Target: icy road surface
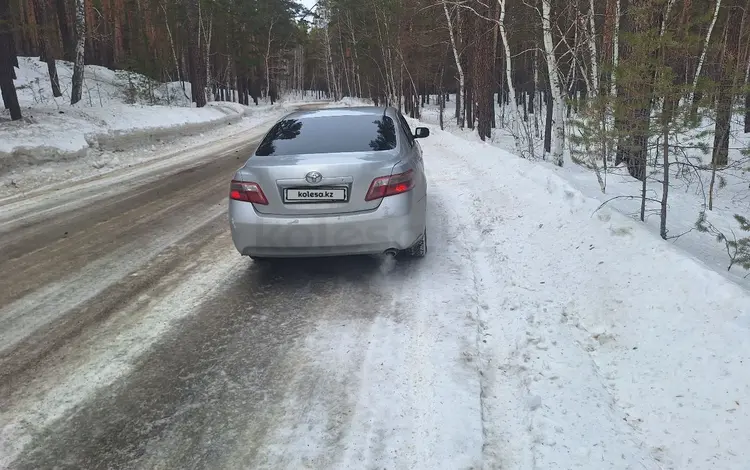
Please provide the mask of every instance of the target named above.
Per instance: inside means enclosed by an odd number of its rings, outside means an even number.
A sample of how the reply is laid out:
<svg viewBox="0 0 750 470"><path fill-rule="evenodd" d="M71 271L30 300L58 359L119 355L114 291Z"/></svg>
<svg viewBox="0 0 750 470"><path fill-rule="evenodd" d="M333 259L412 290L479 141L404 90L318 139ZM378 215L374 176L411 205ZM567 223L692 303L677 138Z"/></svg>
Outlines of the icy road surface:
<svg viewBox="0 0 750 470"><path fill-rule="evenodd" d="M437 257L428 264L402 264L385 276L378 261L369 258L284 262L265 270L238 255L232 245L226 218L227 182L257 141L257 137L243 141L218 143L196 152L195 159L173 167L162 162L7 204L0 219L0 272L4 272L0 297L0 468L65 468L343 468L443 466L466 468L480 464L482 435L478 375L473 360L476 336L468 292L446 289L436 295L433 287L462 283L460 264L446 265ZM448 243L437 230L433 243Z"/></svg>
<svg viewBox="0 0 750 470"><path fill-rule="evenodd" d="M746 443L749 435L748 294L616 213L591 214L598 204L573 191L548 171L490 148L435 131L423 144L428 172L430 252L424 260L399 262L389 271L372 258L282 261L265 268L239 256L232 246L225 215L228 181L264 129L252 135L206 144L171 162L167 159L62 188L0 202L0 468L17 469L177 469L574 469L742 469L750 459Z"/></svg>

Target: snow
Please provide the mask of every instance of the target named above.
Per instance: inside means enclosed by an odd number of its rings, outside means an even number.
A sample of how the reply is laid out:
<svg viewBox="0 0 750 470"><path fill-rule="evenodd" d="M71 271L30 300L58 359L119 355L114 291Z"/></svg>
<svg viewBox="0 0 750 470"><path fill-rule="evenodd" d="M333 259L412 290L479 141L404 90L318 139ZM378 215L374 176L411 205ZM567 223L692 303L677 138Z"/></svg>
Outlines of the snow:
<svg viewBox="0 0 750 470"><path fill-rule="evenodd" d="M700 212L707 208L710 171L698 169L699 164L710 165L710 154L705 155L700 147L705 146L710 149L713 144L713 122L706 118L699 127L687 135L676 136L674 144L688 147L676 159L679 165L673 165L670 180L668 219L668 243L681 248L727 278L745 287L750 287L749 273L736 265L728 272L729 260L725 245L717 242L714 235L699 232L694 228ZM741 134L743 116L733 118L729 158L734 164L718 173L713 211L707 211L707 219L731 239L733 231L739 238L742 234L733 214L750 215L750 164L744 154L750 147L750 135ZM572 162L566 151L566 165L560 168L547 161L535 162L555 173L585 195L632 218L638 218L640 214L641 183L629 176L625 167L610 167L608 173L601 173L606 182L606 193L602 193L596 174L590 169ZM659 234L659 202L662 195L661 172L652 168L647 187L646 226L654 233ZM476 131L458 129L455 119L455 96L451 95L444 112L445 129L470 141L480 142ZM512 153L515 147L507 123L505 128L493 129L492 145ZM432 103L421 110L421 122L439 124L438 109L433 97ZM497 122L509 121L511 111L496 107ZM529 124L534 132L534 115L529 115ZM543 132L544 123L542 114L538 131ZM540 139L537 139L537 154L541 154Z"/></svg>
<svg viewBox="0 0 750 470"><path fill-rule="evenodd" d="M463 283L435 283L431 290L435 296L449 284L452 290L474 292L478 334L478 352L484 426L484 468L556 468L744 469L750 456L745 444L750 433L750 414L744 402L750 394L748 331L750 327L750 296L735 278L728 278L715 252L701 234L693 233L704 249L693 252L683 237L672 243L663 241L652 225L636 221L615 204L603 205L595 176L578 167L562 168L522 159L499 147L513 145L511 140L483 143L468 131L445 132L423 121L408 119L412 127L428 125L432 136L421 141L430 185L432 233L446 231L446 244L431 243L429 258L447 266L461 258L472 271ZM694 223L695 198L675 190L670 208L673 225ZM589 192L578 189L587 176ZM437 304L426 302L425 310L440 309ZM633 184L622 175L622 185L633 189ZM729 213L732 208L717 204Z"/></svg>
<svg viewBox="0 0 750 470"><path fill-rule="evenodd" d="M524 160L488 144L472 143L431 126L432 136L422 141L431 194L440 208L433 218L433 231L444 229L455 233L450 243L460 248L459 257L472 267L473 278L452 289L476 290L484 418L486 427L485 466L491 468L644 468L743 469L750 457L745 445L750 432L750 414L744 401L750 394L750 376L746 373L750 352L746 341L750 321L748 293L621 213L606 208L593 215L601 203L585 196L550 168ZM432 243L430 256L456 259Z"/></svg>
<svg viewBox="0 0 750 470"><path fill-rule="evenodd" d="M709 236L693 232L667 243L659 238L650 219L646 225L628 216L634 204L624 198L600 207L611 196L637 194L637 185L623 176L608 176L608 193L603 196L592 173L569 163L562 169L511 155L512 142L500 133L492 143L481 143L467 131L443 132L433 125L409 119L411 126L429 126L432 136L421 140L429 182L429 254L417 263L404 261L371 275L371 301L354 312L343 289L290 355L304 357L284 395L285 404L260 454L275 468L297 468L326 460L326 468L661 469L746 469L750 456L747 441L750 434L750 387L748 335L750 328L750 297L740 276L721 267L722 246L711 245ZM189 274L177 290L153 305L144 322L118 331L117 340L76 364L41 398L31 397L3 429L4 455L16 456L34 428L46 426L102 386L127 373L137 357L200 304L198 300L242 273L242 264L223 247L210 249L211 270ZM56 150L79 152L88 134L103 142L119 131L211 121L246 112L243 107L221 103L206 109L125 105L113 97L106 107L64 107L66 118L53 116L57 104L36 105L43 128L56 133L66 124L70 138ZM14 173L27 188L35 182L59 182L65 168L78 178L92 177L90 155L74 161L39 164L31 176ZM673 192L669 226L674 233L693 225L702 200L692 184ZM178 145L191 145L207 139L236 138L242 130L271 121L288 107L261 108L253 120L241 119L236 128L187 139ZM138 150L96 153L110 170L164 156L164 149L142 156ZM722 189L712 221L724 225L738 206L728 189L746 184L737 172ZM97 94L116 79L115 72L91 68L97 75ZM19 123L8 142L29 131L26 142L38 147L32 124ZM335 458L323 454L334 428L343 430ZM23 58L28 97L35 96L33 67ZM243 462L245 448L226 458ZM331 105L357 105L361 101L349 99ZM436 122L428 107L423 120ZM51 168L54 176L38 176Z"/></svg>
<svg viewBox="0 0 750 470"><path fill-rule="evenodd" d="M180 83L155 83L138 74L112 70L98 66L86 66L83 100L73 107L69 103L69 88L73 64L63 61L56 61L63 97L53 98L45 63L36 58L20 57L16 83L24 120L10 121L7 110L0 113L0 196L41 185L99 174L150 159L157 146L165 143L194 144L205 141L207 132L214 132L209 138L215 140L274 120L291 111L296 104L316 101L310 94L287 96L274 105L244 106L237 103L212 101L202 108L192 107L187 95L190 91L189 82L184 92Z"/></svg>
<svg viewBox="0 0 750 470"><path fill-rule="evenodd" d="M430 252L418 263L403 261L372 279L379 298L391 298L393 307L376 312L373 319L322 321L305 340L305 353L331 382L311 396L305 392L309 372L298 371L300 383L290 387L283 417L276 430L262 448L263 461L276 468L301 468L315 462L328 468L668 469L744 469L750 456L745 444L750 433L750 413L744 403L750 392L748 330L750 323L748 292L630 218L582 193L551 167L519 158L490 144L469 141L430 125L431 137L421 140L430 184L429 216ZM334 462L327 453L321 421L346 419L346 435L337 437L344 451ZM323 403L330 394L344 395L336 404L337 419ZM345 308L332 298L331 309ZM426 124L410 119L412 127Z"/></svg>
<svg viewBox="0 0 750 470"><path fill-rule="evenodd" d="M28 387L35 391L11 411L0 409L0 469L13 468L9 466L30 441L35 431L50 425L98 390L132 371L139 357L158 341L182 319L190 315L203 299L221 286L224 281L241 275L241 260L234 256L228 235L222 235L215 246L208 252L161 280L158 287L174 285L176 280L183 281L163 297L139 299L128 306L121 317L107 320L98 331L84 335L85 348L66 353L74 356L67 364L53 371L54 377L38 376ZM171 243L180 243L201 225L187 224L183 231L170 234L174 239ZM207 216L212 220L216 220L216 210ZM90 266L90 271L96 271L96 266ZM90 289L95 290L100 286L92 285ZM166 240L155 240L157 244Z"/></svg>

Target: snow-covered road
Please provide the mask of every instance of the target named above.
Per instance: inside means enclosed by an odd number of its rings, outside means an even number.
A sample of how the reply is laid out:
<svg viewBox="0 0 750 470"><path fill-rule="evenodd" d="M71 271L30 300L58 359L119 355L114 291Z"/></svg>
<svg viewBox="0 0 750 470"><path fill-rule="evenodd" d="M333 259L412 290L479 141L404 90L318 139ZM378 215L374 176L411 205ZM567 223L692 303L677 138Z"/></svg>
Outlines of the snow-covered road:
<svg viewBox="0 0 750 470"><path fill-rule="evenodd" d="M94 181L66 189L57 207L47 196L2 208L0 272L5 273L0 298L0 468L496 469L743 469L750 460L746 443L750 435L749 310L748 294L617 213L593 212L599 204L582 196L549 171L489 147L434 130L431 137L422 141L428 173L430 252L424 260L398 262L390 272L370 258L286 261L262 268L236 255L226 227L226 180L251 139L222 148L210 147L188 167L157 169L149 177L111 186Z"/></svg>

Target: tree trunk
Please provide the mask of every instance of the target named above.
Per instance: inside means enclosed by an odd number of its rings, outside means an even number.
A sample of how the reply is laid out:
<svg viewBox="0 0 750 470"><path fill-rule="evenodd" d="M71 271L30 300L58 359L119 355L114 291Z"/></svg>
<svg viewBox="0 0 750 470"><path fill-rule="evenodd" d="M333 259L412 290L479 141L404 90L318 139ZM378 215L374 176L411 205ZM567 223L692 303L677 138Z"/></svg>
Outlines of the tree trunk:
<svg viewBox="0 0 750 470"><path fill-rule="evenodd" d="M712 162L718 166L724 166L728 164L728 152L731 122L732 92L731 87L724 83L720 83L718 89L718 95L716 101L716 119L714 141L714 148L712 156Z"/></svg>
<svg viewBox="0 0 750 470"><path fill-rule="evenodd" d="M712 32L717 20L722 0L716 0L716 3L711 22L706 34L703 44L703 48L697 66L695 74L693 79L690 96L689 97L689 103L694 104L694 98L700 75L706 56Z"/></svg>
<svg viewBox="0 0 750 470"><path fill-rule="evenodd" d="M472 130L474 129L474 117L473 110L474 102L473 91L474 93L473 83L470 83L464 90L464 111L466 122L466 127Z"/></svg>
<svg viewBox="0 0 750 470"><path fill-rule="evenodd" d="M564 162L564 157L563 153L565 136L564 132L565 126L565 105L562 95L562 89L558 72L557 60L555 56L552 34L552 29L550 16L551 10L551 0L542 0L542 20L544 47L550 85L551 97L553 104L553 119L554 127L552 147L552 160L555 165L563 166Z"/></svg>
<svg viewBox="0 0 750 470"><path fill-rule="evenodd" d="M50 36L49 32L50 28L47 0L34 0L33 3L37 23L40 27L39 36L40 58L46 62L52 90L54 97L61 97L62 93L60 89L59 81L54 54L51 47Z"/></svg>
<svg viewBox="0 0 750 470"><path fill-rule="evenodd" d="M444 130L444 119L445 97L445 92L443 84L444 68L441 68L438 90L439 121L441 131Z"/></svg>
<svg viewBox="0 0 750 470"><path fill-rule="evenodd" d="M208 32L205 31L205 27L202 28L204 32L205 48L205 55L206 89L211 91L211 78L210 57L213 26L213 17L209 17L209 23ZM208 96L207 97L208 101L214 100L215 98L209 94L208 90L207 92Z"/></svg>
<svg viewBox="0 0 750 470"><path fill-rule="evenodd" d="M615 166L625 161L630 175L638 180L645 181L647 173L648 139L650 131L652 102L656 71L655 63L658 58L658 52L651 52L645 44L626 42L622 67L631 68L635 71L628 75L628 81L618 85L617 107L623 112L618 113L615 122L618 138ZM658 24L655 11L647 8L649 0L631 0L630 7L639 13L627 18L626 31L630 37L637 37L647 33Z"/></svg>
<svg viewBox="0 0 750 470"><path fill-rule="evenodd" d="M75 25L76 37L76 41L74 69L72 79L71 104L76 104L82 99L82 87L84 78L86 29L85 16L85 0L76 0L76 21Z"/></svg>
<svg viewBox="0 0 750 470"><path fill-rule="evenodd" d="M205 61L202 57L203 49L200 44L200 21L198 17L200 13L198 0L191 0L187 6L188 10L187 20L188 28L187 40L188 46L187 56L188 62L188 71L191 87L191 98L198 108L206 106L206 72L202 70L205 65Z"/></svg>
<svg viewBox="0 0 750 470"><path fill-rule="evenodd" d="M545 153L551 153L552 132L553 122L553 109L554 105L553 101L550 96L549 87L549 83L548 88L545 94L546 113L545 120L544 145L544 149Z"/></svg>
<svg viewBox="0 0 750 470"><path fill-rule="evenodd" d="M347 22L350 32L352 44L353 58L352 56L353 69L357 90L357 96L362 98L363 93L359 63L358 46L353 25L352 24L351 17L347 12Z"/></svg>
<svg viewBox="0 0 750 470"><path fill-rule="evenodd" d="M6 26L10 24L10 6L8 1L0 1L0 94L2 97L5 108L9 110L12 120L18 120L22 119L22 114L16 91L14 84L15 73L14 66L17 66L17 60L12 31Z"/></svg>
<svg viewBox="0 0 750 470"><path fill-rule="evenodd" d="M71 62L75 60L75 38L69 26L69 17L66 5L66 0L55 0L57 14L58 24L62 41L63 49L63 58Z"/></svg>
<svg viewBox="0 0 750 470"><path fill-rule="evenodd" d="M512 76L512 57L509 45L509 40L507 31L504 20L506 15L506 0L498 0L500 7L500 16L498 21L498 25L504 49L505 79L508 95L508 101L511 107L513 115L512 122L512 133L517 152L522 156L525 150L528 151L528 158L533 157L533 143L527 134L524 138L521 134L520 128L522 120ZM528 149L524 149L524 142L528 145Z"/></svg>
<svg viewBox="0 0 750 470"><path fill-rule="evenodd" d="M494 85L496 82L498 74L497 66L498 58L498 49L499 29L497 23L500 14L499 5L493 8L494 13L493 15L495 22L493 28L492 41L491 45L492 49L491 72L489 85L490 102L488 106L491 108L491 128L493 129L497 128L495 105L494 95L495 91Z"/></svg>
<svg viewBox="0 0 750 470"><path fill-rule="evenodd" d="M170 45L170 47L176 71L177 77L176 77L178 82L182 82L182 76L180 64L179 60L178 60L174 41L169 23L169 19L167 13L164 3L160 4L164 15L165 23L165 27Z"/></svg>
<svg viewBox="0 0 750 470"><path fill-rule="evenodd" d="M463 129L465 124L465 117L463 109L460 105L460 100L464 92L465 82L465 78L457 46L457 42L455 37L454 30L448 9L447 0L442 1L445 16L447 21L451 45L459 77L459 88L456 101L457 120L459 128Z"/></svg>
<svg viewBox="0 0 750 470"><path fill-rule="evenodd" d="M346 58L343 40L343 34L341 29L341 25L339 23L338 28L339 50L341 57L341 65L343 68L344 81L346 85L346 95L351 97L355 95L352 85L353 78L350 79L349 67L348 69Z"/></svg>
<svg viewBox="0 0 750 470"><path fill-rule="evenodd" d="M610 84L610 93L612 97L617 96L616 70L619 64L619 42L620 26L621 4L621 0L616 0L614 16L615 14L615 22L613 42L613 57L612 61L613 67L613 72Z"/></svg>
<svg viewBox="0 0 750 470"><path fill-rule="evenodd" d="M124 37L122 21L124 10L122 4L122 0L112 0L111 5L111 15L113 27L112 48L113 66L118 68L122 67L127 59L125 50L124 49Z"/></svg>
<svg viewBox="0 0 750 470"><path fill-rule="evenodd" d="M724 166L728 164L728 157L732 111L732 107L739 75L738 63L742 29L742 17L737 10L740 1L729 1L727 7L729 11L725 28L720 64L720 78L716 100L716 120L714 138L714 147L712 155L712 165L717 166Z"/></svg>
<svg viewBox="0 0 750 470"><path fill-rule="evenodd" d="M667 225L668 199L670 179L669 142L669 124L677 102L670 97L666 97L662 113L662 154L663 162L662 195L660 213L660 235L665 241L667 238Z"/></svg>
<svg viewBox="0 0 750 470"><path fill-rule="evenodd" d="M274 21L272 20L269 26L267 40L267 44L266 51L264 57L265 78L266 86L266 91L267 95L270 94L271 87L270 68L270 58L272 43L272 32L274 24ZM329 55L330 53L330 43L329 45Z"/></svg>
<svg viewBox="0 0 750 470"><path fill-rule="evenodd" d="M540 99L541 94L539 84L539 73L538 54L538 50L535 50L534 54L533 65L533 87L534 91L533 98L530 104L530 110L534 115L535 138L539 138L540 134L539 129L539 114L536 110L535 102L536 104Z"/></svg>
<svg viewBox="0 0 750 470"><path fill-rule="evenodd" d="M599 91L599 75L598 58L596 44L595 6L595 0L590 0L589 9L590 7L589 16L589 26L590 30L589 32L588 43L591 66L591 90L589 90L589 94L592 100L595 99Z"/></svg>
<svg viewBox="0 0 750 470"><path fill-rule="evenodd" d="M340 99L340 96L337 83L337 78L333 61L329 30L328 26L322 29L324 30L325 52L326 67L329 92L332 93L334 101ZM269 52L270 50L270 28L269 30Z"/></svg>

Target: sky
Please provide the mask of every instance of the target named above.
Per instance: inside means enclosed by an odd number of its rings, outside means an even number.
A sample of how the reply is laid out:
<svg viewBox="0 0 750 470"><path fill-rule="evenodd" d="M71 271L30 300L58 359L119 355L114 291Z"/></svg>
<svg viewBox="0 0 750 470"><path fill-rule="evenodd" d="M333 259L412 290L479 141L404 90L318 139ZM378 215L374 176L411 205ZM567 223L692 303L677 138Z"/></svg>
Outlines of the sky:
<svg viewBox="0 0 750 470"><path fill-rule="evenodd" d="M316 4L317 2L317 0L299 0L297 1L306 7L309 8Z"/></svg>

